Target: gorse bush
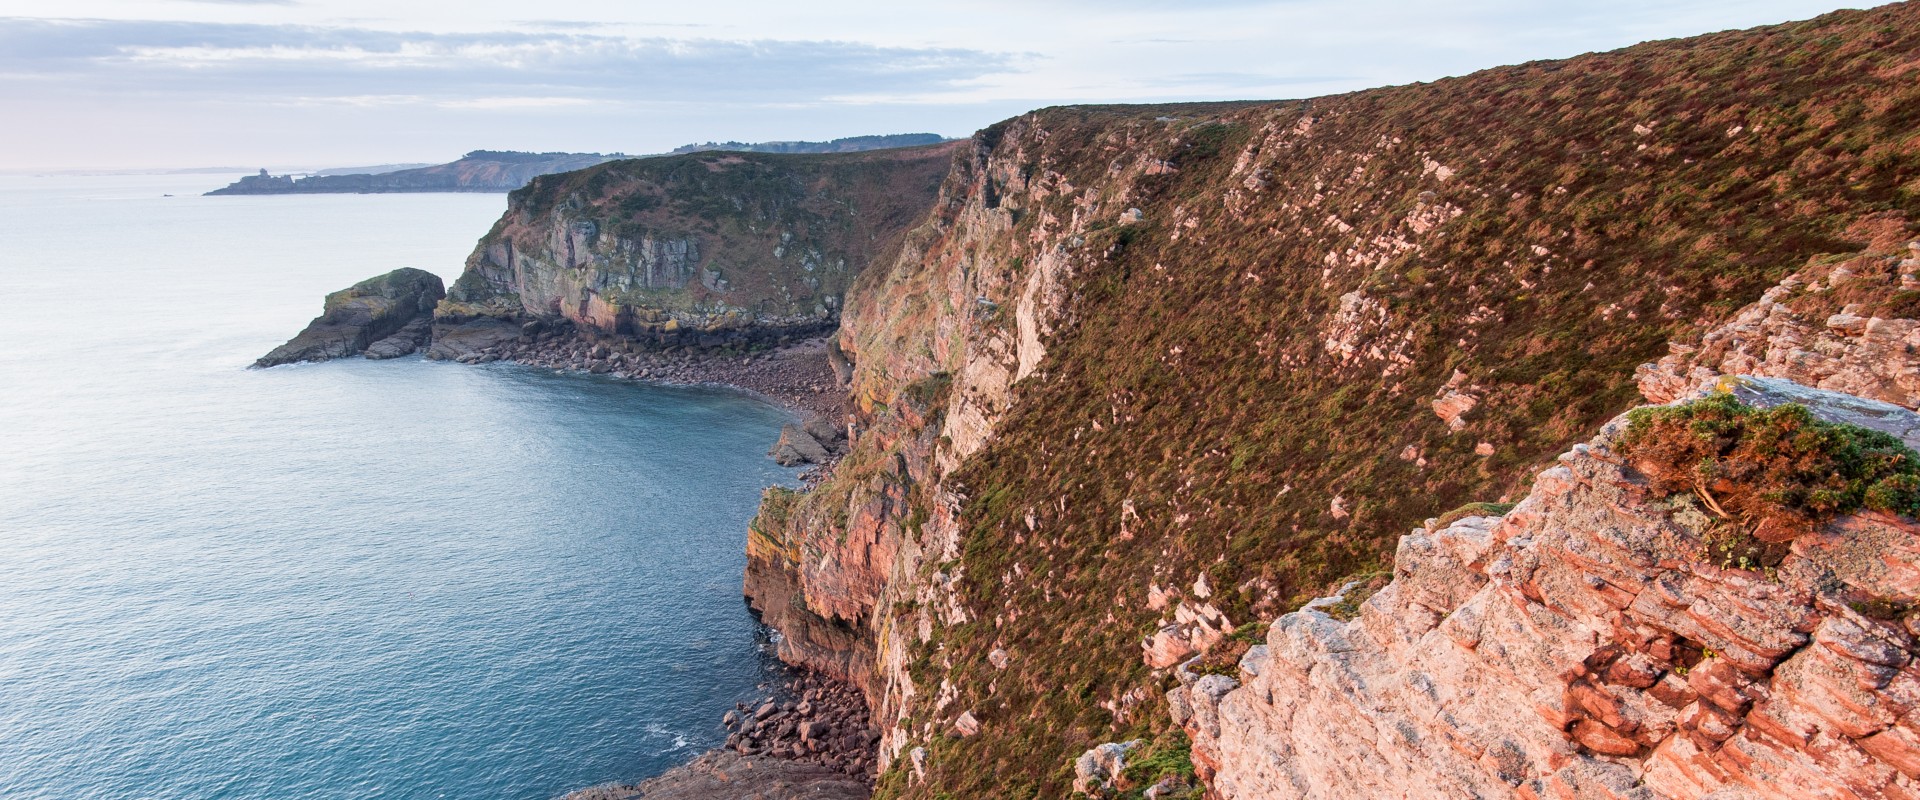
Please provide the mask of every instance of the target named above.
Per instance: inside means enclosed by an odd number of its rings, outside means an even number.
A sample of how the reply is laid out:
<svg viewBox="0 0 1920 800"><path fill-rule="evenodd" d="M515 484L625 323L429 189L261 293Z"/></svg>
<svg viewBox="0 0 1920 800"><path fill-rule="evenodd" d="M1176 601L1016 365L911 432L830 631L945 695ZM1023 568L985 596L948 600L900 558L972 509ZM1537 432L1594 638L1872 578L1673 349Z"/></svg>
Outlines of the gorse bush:
<svg viewBox="0 0 1920 800"><path fill-rule="evenodd" d="M1785 542L1830 518L1864 508L1912 516L1920 513L1920 456L1893 436L1864 428L1818 420L1804 406L1789 404L1763 410L1745 405L1731 395L1719 394L1681 405L1637 409L1629 414L1629 427L1616 449L1651 480L1655 490L1669 494L1691 492L1717 516L1743 524L1762 541Z"/></svg>

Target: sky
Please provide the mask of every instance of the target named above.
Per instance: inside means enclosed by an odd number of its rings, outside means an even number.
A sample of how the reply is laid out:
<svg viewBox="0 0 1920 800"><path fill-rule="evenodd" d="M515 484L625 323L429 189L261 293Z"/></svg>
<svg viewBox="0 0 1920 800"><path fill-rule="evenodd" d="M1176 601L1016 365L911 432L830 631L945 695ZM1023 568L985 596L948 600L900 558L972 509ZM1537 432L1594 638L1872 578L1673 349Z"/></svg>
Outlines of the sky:
<svg viewBox="0 0 1920 800"><path fill-rule="evenodd" d="M211 166L311 168L451 160L472 149L651 153L698 141L824 139L866 134L924 132L958 136L1034 108L1059 104L1299 98L1458 75L1493 66L1611 49L1645 41L1808 18L1840 7L1832 0L949 0L937 3L830 0L460 0L0 0L0 170L177 168Z"/></svg>

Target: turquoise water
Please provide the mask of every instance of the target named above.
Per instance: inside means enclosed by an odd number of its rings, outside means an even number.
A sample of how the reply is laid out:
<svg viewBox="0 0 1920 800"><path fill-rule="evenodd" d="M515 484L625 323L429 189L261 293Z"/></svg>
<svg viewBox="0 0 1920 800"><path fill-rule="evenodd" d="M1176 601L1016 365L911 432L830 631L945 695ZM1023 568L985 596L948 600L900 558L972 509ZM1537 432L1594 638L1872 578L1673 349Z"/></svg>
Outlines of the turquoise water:
<svg viewBox="0 0 1920 800"><path fill-rule="evenodd" d="M719 742L718 715L768 677L758 629L740 601L743 531L761 487L792 478L762 456L784 416L765 403L727 392L647 387L515 367L356 360L249 372L242 367L305 324L325 292L403 265L451 276L505 203L499 195L432 195L203 198L185 195L227 182L227 176L0 178L0 576L0 798L545 798L588 784L650 775Z"/></svg>

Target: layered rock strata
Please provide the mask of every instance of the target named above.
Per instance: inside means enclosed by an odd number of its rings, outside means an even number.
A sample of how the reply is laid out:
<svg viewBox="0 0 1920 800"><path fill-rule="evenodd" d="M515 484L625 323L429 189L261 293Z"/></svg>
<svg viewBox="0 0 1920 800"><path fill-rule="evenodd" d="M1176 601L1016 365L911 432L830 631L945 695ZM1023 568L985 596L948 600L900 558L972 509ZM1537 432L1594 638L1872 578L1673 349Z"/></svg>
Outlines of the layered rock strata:
<svg viewBox="0 0 1920 800"><path fill-rule="evenodd" d="M410 354L426 344L430 334L433 309L446 294L440 277L422 270L403 268L356 284L326 296L323 313L294 338L254 362L255 368L307 361L322 361L364 354L370 359L392 358Z"/></svg>
<svg viewBox="0 0 1920 800"><path fill-rule="evenodd" d="M1167 696L1174 717L1194 739L1193 759L1220 798L1392 797L1475 798L1907 798L1920 793L1920 667L1913 661L1920 624L1910 613L1920 599L1920 522L1871 512L1846 516L1798 540L1778 567L1744 569L1715 557L1711 542L1727 533L1688 502L1656 496L1611 447L1625 424L1619 419L1537 477L1532 492L1504 517L1471 517L1414 532L1400 539L1393 581L1346 619L1320 603L1275 620L1265 641L1241 659L1237 677L1181 672L1181 685ZM1735 383L1755 403L1801 402L1825 418L1883 428L1919 445L1920 416L1897 407L1777 381Z"/></svg>

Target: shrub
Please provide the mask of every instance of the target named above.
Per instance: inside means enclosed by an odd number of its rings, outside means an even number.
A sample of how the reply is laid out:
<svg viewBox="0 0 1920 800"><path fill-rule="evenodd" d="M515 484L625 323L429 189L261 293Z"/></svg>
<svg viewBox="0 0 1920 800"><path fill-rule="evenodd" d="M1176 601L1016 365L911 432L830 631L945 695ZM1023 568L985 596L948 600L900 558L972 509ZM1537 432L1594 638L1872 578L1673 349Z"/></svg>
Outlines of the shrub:
<svg viewBox="0 0 1920 800"><path fill-rule="evenodd" d="M1793 403L1764 410L1748 406L1726 393L1685 404L1637 409L1629 414L1629 427L1616 449L1652 481L1654 490L1668 494L1691 491L1716 517L1743 525L1760 541L1783 543L1833 517L1866 508L1911 516L1920 511L1920 456L1893 436L1856 426L1819 421L1804 407Z"/></svg>

